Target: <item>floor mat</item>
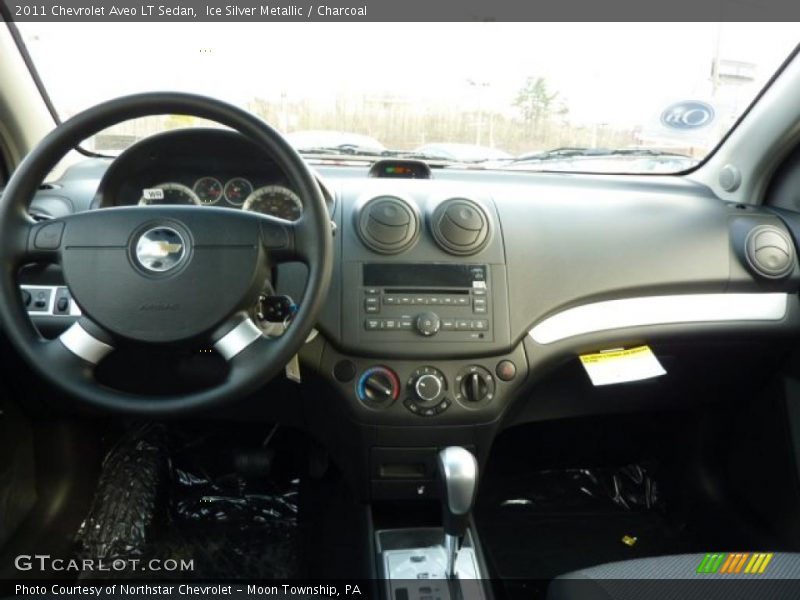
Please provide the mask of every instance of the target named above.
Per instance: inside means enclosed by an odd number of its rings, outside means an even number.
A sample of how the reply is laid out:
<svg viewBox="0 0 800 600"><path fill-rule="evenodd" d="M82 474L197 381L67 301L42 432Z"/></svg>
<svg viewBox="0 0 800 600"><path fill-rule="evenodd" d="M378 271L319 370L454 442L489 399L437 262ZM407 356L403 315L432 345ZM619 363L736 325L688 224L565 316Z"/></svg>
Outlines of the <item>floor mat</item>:
<svg viewBox="0 0 800 600"><path fill-rule="evenodd" d="M524 476L493 481L483 488L476 514L478 529L496 576L508 581L507 588L514 590L514 579L536 580L545 587L547 580L567 572L601 563L663 554L687 552L695 550L695 541L683 522L668 511L652 466L630 465L620 468L544 470Z"/></svg>
<svg viewBox="0 0 800 600"><path fill-rule="evenodd" d="M287 578L299 576L299 538L297 530L297 496L300 482L294 476L269 477L273 455L268 447L270 437L247 444L236 434L203 434L169 431L161 425L146 425L127 432L107 455L93 506L76 537L78 557L97 559L135 558L143 564L152 558L192 561L193 568L185 573L173 572L172 577L201 578ZM147 578L148 572L114 572L118 578ZM149 575L164 578L164 572Z"/></svg>

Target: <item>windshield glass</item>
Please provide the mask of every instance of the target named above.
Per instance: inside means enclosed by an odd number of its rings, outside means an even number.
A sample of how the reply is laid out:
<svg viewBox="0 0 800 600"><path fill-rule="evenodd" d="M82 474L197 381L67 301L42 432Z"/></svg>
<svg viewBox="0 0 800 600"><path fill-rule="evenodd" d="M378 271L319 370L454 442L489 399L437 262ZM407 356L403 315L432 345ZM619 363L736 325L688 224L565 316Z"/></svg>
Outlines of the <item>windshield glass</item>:
<svg viewBox="0 0 800 600"><path fill-rule="evenodd" d="M62 120L105 99L135 92L173 90L211 95L251 110L281 130L296 147L311 155L404 155L489 168L606 172L677 172L691 168L712 151L800 40L796 23L607 24L497 23L402 24L391 23L150 23L145 30L137 23L60 24L31 22L18 24L26 45ZM112 155L153 132L201 124L190 117L169 115L123 123L86 141L85 148Z"/></svg>

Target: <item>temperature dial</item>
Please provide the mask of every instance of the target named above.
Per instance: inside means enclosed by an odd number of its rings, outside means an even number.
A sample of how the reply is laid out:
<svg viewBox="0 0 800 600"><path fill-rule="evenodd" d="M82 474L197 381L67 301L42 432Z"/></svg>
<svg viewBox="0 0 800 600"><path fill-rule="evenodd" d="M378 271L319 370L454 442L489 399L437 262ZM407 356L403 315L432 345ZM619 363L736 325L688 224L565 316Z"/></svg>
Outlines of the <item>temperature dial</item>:
<svg viewBox="0 0 800 600"><path fill-rule="evenodd" d="M356 389L359 400L368 405L374 407L380 407L387 406L398 398L400 391L400 383L396 374L389 368L382 366L375 366L368 369L362 374L357 383Z"/></svg>

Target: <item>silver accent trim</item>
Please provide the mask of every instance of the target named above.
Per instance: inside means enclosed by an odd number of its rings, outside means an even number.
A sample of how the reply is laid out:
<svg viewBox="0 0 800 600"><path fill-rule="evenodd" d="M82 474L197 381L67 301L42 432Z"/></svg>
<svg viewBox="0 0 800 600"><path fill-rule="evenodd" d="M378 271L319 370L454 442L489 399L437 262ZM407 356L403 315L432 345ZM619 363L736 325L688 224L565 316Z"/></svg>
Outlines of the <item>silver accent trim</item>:
<svg viewBox="0 0 800 600"><path fill-rule="evenodd" d="M622 328L687 323L745 321L778 321L784 318L787 312L788 295L784 293L719 293L715 294L695 294L630 298L598 302L568 309L544 319L528 331L531 338L538 343L544 345L580 335Z"/></svg>
<svg viewBox="0 0 800 600"><path fill-rule="evenodd" d="M446 497L442 500L447 502L447 506L450 512L455 515L465 515L471 511L474 501L478 475L478 465L475 456L463 447L451 446L440 451L438 457L438 467L443 481Z"/></svg>
<svg viewBox="0 0 800 600"><path fill-rule="evenodd" d="M28 307L27 312L29 316L72 317L81 316L82 312L70 294L69 300L69 309L67 313L55 313L55 303L58 292L63 289L69 291L65 286L49 286L27 285L20 285L20 291L25 290L33 295L36 290L45 290L49 291L50 295L49 301L46 310L32 310Z"/></svg>
<svg viewBox="0 0 800 600"><path fill-rule="evenodd" d="M226 360L230 360L258 339L262 337L262 330L248 317L242 321L215 343L214 347Z"/></svg>
<svg viewBox="0 0 800 600"><path fill-rule="evenodd" d="M92 364L96 365L115 348L97 339L86 331L80 324L76 322L71 326L58 338L65 347L71 352L80 358Z"/></svg>

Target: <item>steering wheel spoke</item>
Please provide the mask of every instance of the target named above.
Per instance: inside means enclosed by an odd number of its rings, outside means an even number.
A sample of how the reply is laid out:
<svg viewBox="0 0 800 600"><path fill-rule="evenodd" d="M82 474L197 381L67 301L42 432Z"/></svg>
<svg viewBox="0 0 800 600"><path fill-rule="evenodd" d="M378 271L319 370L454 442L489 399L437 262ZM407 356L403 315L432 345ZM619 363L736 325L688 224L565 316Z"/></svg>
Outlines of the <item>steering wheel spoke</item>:
<svg viewBox="0 0 800 600"><path fill-rule="evenodd" d="M265 338L262 331L253 321L249 316L241 315L237 315L216 331L212 338L214 347L220 355L228 361L232 360L250 346Z"/></svg>
<svg viewBox="0 0 800 600"><path fill-rule="evenodd" d="M77 386L95 386L94 370L99 362L114 350L114 346L107 334L86 318L82 317L56 339L39 339L36 350L37 358L41 365L45 365L48 372L62 382Z"/></svg>
<svg viewBox="0 0 800 600"><path fill-rule="evenodd" d="M261 243L268 254L270 261L274 263L297 261L308 263L312 258L308 251L309 246L306 241L310 233L307 219L303 217L297 221L292 222L270 216L260 215L260 221Z"/></svg>
<svg viewBox="0 0 800 600"><path fill-rule="evenodd" d="M110 353L114 350L113 340L110 335L90 320L84 316L76 321L63 333L57 338L61 345L78 358L89 365L95 366Z"/></svg>
<svg viewBox="0 0 800 600"><path fill-rule="evenodd" d="M5 236L2 242L5 256L16 266L33 263L41 263L52 264L60 261L60 248L64 225L63 221L57 220L40 223L33 223L21 215L14 215L8 227L9 235Z"/></svg>

